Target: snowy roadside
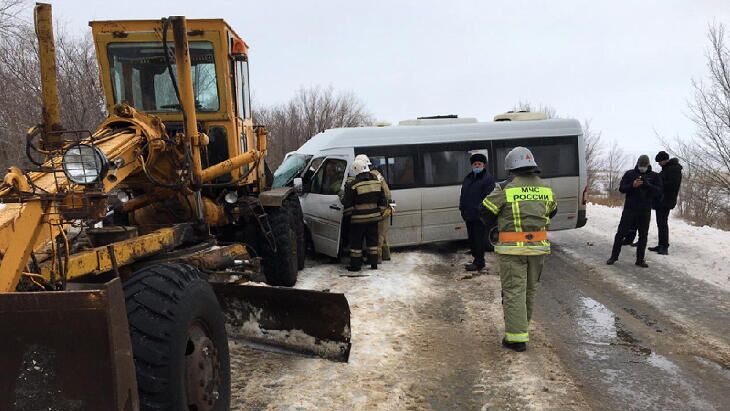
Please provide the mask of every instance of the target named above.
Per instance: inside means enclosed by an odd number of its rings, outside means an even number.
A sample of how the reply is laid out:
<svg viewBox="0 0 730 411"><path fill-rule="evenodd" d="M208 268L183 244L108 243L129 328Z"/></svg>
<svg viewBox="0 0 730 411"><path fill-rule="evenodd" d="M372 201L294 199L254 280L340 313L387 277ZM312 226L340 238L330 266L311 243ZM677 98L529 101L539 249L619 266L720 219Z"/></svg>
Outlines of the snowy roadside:
<svg viewBox="0 0 730 411"><path fill-rule="evenodd" d="M720 230L705 226L701 227L693 226L680 219L670 215L669 225L670 233L670 255L662 256L646 251L650 266L654 262L659 262L677 272L706 282L727 291L730 291L730 267L727 254L730 250L730 232ZM550 233L551 240L571 254L580 257L587 246L597 249L592 252L602 252L606 260L610 255L610 250L621 214L622 209L593 204L589 204L587 210L588 224L583 228L576 230L558 231ZM655 216L653 211L647 246L656 246L657 238ZM620 260L633 262L635 249L624 247Z"/></svg>
<svg viewBox="0 0 730 411"><path fill-rule="evenodd" d="M408 335L410 323L407 319L416 304L431 296L433 289L428 277L419 274L417 267L434 257L425 254L413 253L400 256L398 264L385 263L376 272L365 268L361 273L365 277L352 277L340 276L349 273L339 264L315 264L301 272L297 288L346 293L353 314L351 320L353 349L347 364L292 356L253 352L238 345L232 344L233 409L244 409L240 404L246 404L247 409L288 410L355 409L393 410L416 406L418 400L407 394L389 373L396 368L408 351L401 341ZM271 367L281 372L259 372L262 366Z"/></svg>
<svg viewBox="0 0 730 411"><path fill-rule="evenodd" d="M489 271L477 276L468 275L461 266L468 261L463 248L451 244L395 251L391 262L384 263L378 271L364 270L368 277L344 277L347 273L341 265L308 262L308 267L301 272L297 288L345 292L351 307L352 345L350 361L346 364L279 354L255 352L232 342L233 409L260 410L500 410L507 409L564 410L585 409L586 405L580 391L558 359L539 324L534 324L533 340L527 353L516 353L502 348L499 344L503 329L499 279L494 270L494 254L488 257Z"/></svg>

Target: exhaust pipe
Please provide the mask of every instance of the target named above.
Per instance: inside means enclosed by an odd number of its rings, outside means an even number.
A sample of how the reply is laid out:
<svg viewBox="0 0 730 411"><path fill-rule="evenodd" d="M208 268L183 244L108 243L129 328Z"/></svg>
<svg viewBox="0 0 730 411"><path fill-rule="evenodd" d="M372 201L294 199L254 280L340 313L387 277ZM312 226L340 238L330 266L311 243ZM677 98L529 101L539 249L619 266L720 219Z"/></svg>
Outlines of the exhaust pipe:
<svg viewBox="0 0 730 411"><path fill-rule="evenodd" d="M39 57L42 92L42 99L43 133L41 141L43 150L53 150L62 148L63 142L62 136L56 132L63 129L61 125L56 66L56 58L52 16L52 5L44 3L37 3L34 10L34 16L35 30L39 46Z"/></svg>

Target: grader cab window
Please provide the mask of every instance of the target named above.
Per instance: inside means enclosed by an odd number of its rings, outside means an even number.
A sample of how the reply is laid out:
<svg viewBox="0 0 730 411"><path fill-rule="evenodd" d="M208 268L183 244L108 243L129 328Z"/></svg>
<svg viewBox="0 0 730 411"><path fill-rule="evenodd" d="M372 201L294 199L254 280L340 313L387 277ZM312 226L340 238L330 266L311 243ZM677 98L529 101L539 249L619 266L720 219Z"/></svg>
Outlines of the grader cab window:
<svg viewBox="0 0 730 411"><path fill-rule="evenodd" d="M112 70L112 79L115 103L125 102L144 112L176 112L181 110L168 71L164 55L164 49L160 43L115 43L108 46L108 53ZM220 106L217 86L213 45L208 42L192 42L189 44L192 69L193 85L197 111L218 111ZM177 74L174 62L174 53L170 52L173 73Z"/></svg>

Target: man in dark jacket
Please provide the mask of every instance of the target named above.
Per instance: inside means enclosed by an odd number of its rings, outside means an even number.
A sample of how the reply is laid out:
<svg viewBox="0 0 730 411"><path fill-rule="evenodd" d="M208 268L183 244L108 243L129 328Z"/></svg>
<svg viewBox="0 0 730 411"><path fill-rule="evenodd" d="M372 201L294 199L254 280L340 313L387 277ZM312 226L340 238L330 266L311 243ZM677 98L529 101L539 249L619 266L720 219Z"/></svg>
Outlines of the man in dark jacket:
<svg viewBox="0 0 730 411"><path fill-rule="evenodd" d="M663 196L659 199L655 199L653 206L655 210L658 233L658 245L648 249L663 255L668 255L669 240L668 217L670 212L676 205L682 178L682 168L677 158L669 159L669 154L664 151L660 151L655 158L656 162L660 164L662 168L660 175L663 186Z"/></svg>
<svg viewBox="0 0 730 411"><path fill-rule="evenodd" d="M471 254L474 259L472 263L465 265L466 271L477 271L482 269L485 265L484 255L486 247L488 229L480 219L479 207L485 197L492 192L495 186L494 178L485 170L486 160L486 155L479 153L474 153L470 158L472 170L464 179L461 189L459 207L462 217L466 224Z"/></svg>
<svg viewBox="0 0 730 411"><path fill-rule="evenodd" d="M636 265L646 268L648 265L645 260L646 245L652 205L655 199L661 198L662 190L662 182L660 176L651 170L649 157L641 154L635 168L626 172L620 182L619 191L625 194L625 202L620 222L614 240L611 256L607 261L607 265L612 265L618 260L623 240L633 227L637 228L639 238L636 253Z"/></svg>

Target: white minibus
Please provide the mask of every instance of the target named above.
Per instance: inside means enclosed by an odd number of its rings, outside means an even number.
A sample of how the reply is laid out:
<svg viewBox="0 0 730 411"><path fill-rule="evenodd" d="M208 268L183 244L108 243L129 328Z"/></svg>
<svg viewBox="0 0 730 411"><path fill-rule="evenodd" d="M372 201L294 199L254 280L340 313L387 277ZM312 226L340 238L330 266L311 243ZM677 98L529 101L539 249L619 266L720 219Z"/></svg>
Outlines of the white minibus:
<svg viewBox="0 0 730 411"><path fill-rule="evenodd" d="M478 151L488 156L487 169L498 182L509 177L504 168L504 157L515 146L524 146L532 151L541 170L541 177L555 192L559 212L553 219L549 230L561 230L582 227L586 222L585 194L586 190L586 176L583 133L579 122L572 119L541 119L533 113L511 113L498 116L494 122L478 122L472 119L449 116L403 121L396 126L329 129L316 135L295 152L289 153L274 174L274 187L301 183L299 190L308 239L316 252L335 257L340 253L342 209L338 194L343 189L350 165L357 154L366 154L386 178L396 205L388 238L391 247L464 239L468 236L458 207L462 181L471 168L469 161L470 154Z"/></svg>

